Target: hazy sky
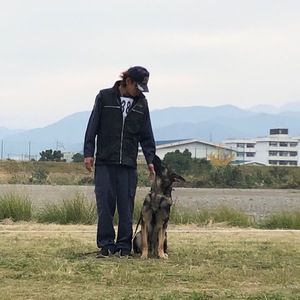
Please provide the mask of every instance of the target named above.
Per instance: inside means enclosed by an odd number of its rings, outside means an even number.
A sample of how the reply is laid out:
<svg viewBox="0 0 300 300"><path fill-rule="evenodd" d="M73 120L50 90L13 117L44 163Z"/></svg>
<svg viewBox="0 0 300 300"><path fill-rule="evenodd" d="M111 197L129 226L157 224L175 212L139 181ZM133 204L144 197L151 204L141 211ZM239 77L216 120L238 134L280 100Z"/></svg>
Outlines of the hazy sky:
<svg viewBox="0 0 300 300"><path fill-rule="evenodd" d="M33 0L0 0L0 126L26 129L46 126L70 114L91 109L96 95L100 89L112 86L122 72L131 66L142 65L150 71L149 92L147 96L151 110L174 106L191 106L195 105L214 106L230 104L245 108L260 104L271 104L277 106L290 102L300 101L300 0L172 0L53 0L49 1Z"/></svg>

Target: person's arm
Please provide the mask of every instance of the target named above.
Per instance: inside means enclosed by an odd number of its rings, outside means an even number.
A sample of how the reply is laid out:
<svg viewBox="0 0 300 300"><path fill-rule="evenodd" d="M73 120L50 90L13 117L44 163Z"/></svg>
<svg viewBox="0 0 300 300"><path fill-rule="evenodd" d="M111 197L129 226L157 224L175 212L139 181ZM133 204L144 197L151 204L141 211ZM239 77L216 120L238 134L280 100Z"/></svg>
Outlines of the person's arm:
<svg viewBox="0 0 300 300"><path fill-rule="evenodd" d="M148 106L146 107L144 123L141 129L140 134L140 144L146 160L148 166L149 174L149 179L153 180L155 176L155 172L154 167L152 163L156 150L154 137L153 133L152 128Z"/></svg>
<svg viewBox="0 0 300 300"><path fill-rule="evenodd" d="M89 119L85 135L84 142L84 161L86 169L90 172L91 172L94 164L95 144L95 140L99 129L100 123L100 92L96 97L94 106Z"/></svg>
<svg viewBox="0 0 300 300"><path fill-rule="evenodd" d="M94 163L94 157L85 157L84 160L85 168L90 172L92 172L93 167Z"/></svg>
<svg viewBox="0 0 300 300"><path fill-rule="evenodd" d="M151 164L148 164L149 175L148 179L149 177L149 180L154 180L155 176L155 171L154 166L151 162Z"/></svg>

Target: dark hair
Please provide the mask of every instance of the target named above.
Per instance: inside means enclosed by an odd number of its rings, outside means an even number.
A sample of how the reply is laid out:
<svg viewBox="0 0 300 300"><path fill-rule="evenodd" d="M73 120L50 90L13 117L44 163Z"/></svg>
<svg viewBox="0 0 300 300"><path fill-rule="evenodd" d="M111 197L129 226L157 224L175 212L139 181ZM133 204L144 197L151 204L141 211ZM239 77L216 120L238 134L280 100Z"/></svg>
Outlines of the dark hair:
<svg viewBox="0 0 300 300"><path fill-rule="evenodd" d="M120 76L122 80L121 81L121 86L125 87L126 85L126 81L128 77L131 81L131 82L135 82L134 81L129 75L129 72L127 71L123 72L122 72Z"/></svg>
<svg viewBox="0 0 300 300"><path fill-rule="evenodd" d="M122 80L121 81L121 86L125 87L126 86L126 82L127 78L130 78L131 79L129 75L128 71L123 71L125 72L122 72L120 76Z"/></svg>

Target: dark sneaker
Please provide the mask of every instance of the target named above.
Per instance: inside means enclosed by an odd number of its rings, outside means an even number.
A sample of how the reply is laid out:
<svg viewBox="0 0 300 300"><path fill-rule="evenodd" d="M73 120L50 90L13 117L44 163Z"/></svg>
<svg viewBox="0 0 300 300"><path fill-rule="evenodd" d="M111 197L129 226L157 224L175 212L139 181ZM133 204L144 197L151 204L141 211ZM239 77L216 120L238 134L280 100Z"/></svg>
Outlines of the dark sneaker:
<svg viewBox="0 0 300 300"><path fill-rule="evenodd" d="M121 249L119 253L119 257L122 258L127 258L131 259L132 258L132 254L129 250L123 249Z"/></svg>
<svg viewBox="0 0 300 300"><path fill-rule="evenodd" d="M109 249L105 247L102 247L98 253L97 256L97 258L108 258L109 256Z"/></svg>

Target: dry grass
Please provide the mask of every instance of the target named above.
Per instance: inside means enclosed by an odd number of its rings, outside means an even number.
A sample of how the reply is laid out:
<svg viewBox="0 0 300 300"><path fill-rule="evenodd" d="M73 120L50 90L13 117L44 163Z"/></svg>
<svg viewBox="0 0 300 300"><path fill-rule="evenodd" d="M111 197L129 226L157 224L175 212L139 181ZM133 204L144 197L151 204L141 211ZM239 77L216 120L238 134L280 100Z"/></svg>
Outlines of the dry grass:
<svg viewBox="0 0 300 300"><path fill-rule="evenodd" d="M180 226L173 226L169 231L169 260L150 259L145 262L137 257L131 260L121 260L115 257L107 259L95 259L95 254L83 255L83 253L95 251L95 226L69 225L47 225L32 223L14 223L7 221L0 224L0 299L115 299L274 299L300 299L300 231L269 231L232 229L203 228Z"/></svg>

